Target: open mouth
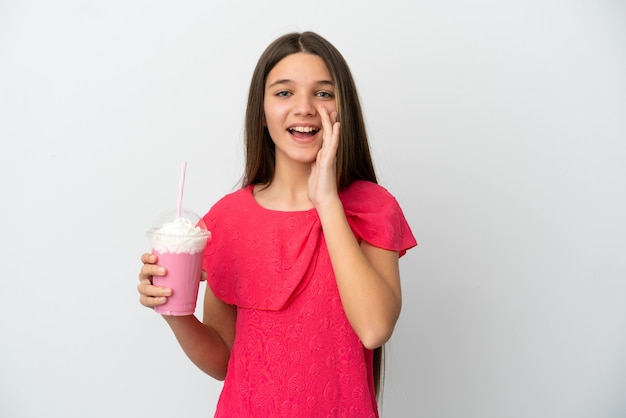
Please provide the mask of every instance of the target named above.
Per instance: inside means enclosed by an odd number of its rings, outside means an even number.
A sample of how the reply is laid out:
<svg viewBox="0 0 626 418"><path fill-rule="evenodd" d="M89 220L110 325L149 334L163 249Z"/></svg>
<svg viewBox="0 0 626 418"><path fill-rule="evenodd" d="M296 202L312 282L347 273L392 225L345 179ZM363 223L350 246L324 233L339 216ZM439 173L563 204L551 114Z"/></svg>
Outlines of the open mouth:
<svg viewBox="0 0 626 418"><path fill-rule="evenodd" d="M308 126L300 126L296 127L288 128L289 133L295 137L298 138L308 138L314 136L318 131L319 133L320 129L314 127Z"/></svg>

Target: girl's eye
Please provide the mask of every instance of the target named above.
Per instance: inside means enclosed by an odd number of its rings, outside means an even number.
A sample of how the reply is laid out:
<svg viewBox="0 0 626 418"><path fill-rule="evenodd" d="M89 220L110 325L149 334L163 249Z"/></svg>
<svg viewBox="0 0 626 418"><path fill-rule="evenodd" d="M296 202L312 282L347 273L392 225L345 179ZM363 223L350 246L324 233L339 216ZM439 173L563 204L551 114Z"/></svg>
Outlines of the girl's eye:
<svg viewBox="0 0 626 418"><path fill-rule="evenodd" d="M331 98L333 97L332 93L324 91L320 92L319 92L316 94L320 97L327 98Z"/></svg>
<svg viewBox="0 0 626 418"><path fill-rule="evenodd" d="M291 94L287 91L280 91L276 93L276 96L281 97L287 97Z"/></svg>

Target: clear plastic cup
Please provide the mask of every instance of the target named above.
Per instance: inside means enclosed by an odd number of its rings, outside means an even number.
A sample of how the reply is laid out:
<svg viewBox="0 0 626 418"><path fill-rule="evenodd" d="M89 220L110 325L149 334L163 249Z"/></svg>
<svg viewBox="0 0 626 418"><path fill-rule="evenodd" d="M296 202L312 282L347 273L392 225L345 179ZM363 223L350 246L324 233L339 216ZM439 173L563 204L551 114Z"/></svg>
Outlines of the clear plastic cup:
<svg viewBox="0 0 626 418"><path fill-rule="evenodd" d="M174 209L165 211L159 215L147 233L152 245L152 253L158 257L157 264L166 269L166 276L153 276L153 285L170 288L172 292L165 304L155 307L155 311L164 315L181 316L193 314L195 311L201 274L202 261L205 247L211 235L201 218L192 211L183 209L178 218Z"/></svg>

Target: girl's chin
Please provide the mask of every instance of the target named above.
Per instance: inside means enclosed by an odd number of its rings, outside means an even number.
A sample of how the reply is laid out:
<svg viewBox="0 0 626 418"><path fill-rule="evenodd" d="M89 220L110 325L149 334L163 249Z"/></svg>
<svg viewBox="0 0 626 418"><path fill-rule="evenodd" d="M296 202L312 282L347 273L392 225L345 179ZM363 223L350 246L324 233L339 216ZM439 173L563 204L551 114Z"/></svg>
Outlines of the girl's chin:
<svg viewBox="0 0 626 418"><path fill-rule="evenodd" d="M312 156L297 156L292 159L292 161L299 163L306 164L313 164L316 160L316 158L317 154L316 154Z"/></svg>
<svg viewBox="0 0 626 418"><path fill-rule="evenodd" d="M311 164L315 162L317 157L318 150L311 150L306 152L299 152L284 154L281 156L277 155L278 158L288 161L296 163L307 164Z"/></svg>

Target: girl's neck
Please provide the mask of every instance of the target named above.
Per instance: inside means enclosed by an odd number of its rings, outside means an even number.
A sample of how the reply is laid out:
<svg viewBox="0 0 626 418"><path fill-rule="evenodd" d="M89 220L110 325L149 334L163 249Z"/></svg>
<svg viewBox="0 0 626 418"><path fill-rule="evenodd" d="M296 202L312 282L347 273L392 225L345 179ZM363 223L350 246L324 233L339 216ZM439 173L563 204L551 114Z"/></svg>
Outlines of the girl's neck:
<svg viewBox="0 0 626 418"><path fill-rule="evenodd" d="M308 181L310 170L299 172L276 170L273 180L267 187L264 185L255 185L253 193L256 201L262 206L268 209L287 211L296 211L307 210L313 208L313 204L308 197Z"/></svg>

